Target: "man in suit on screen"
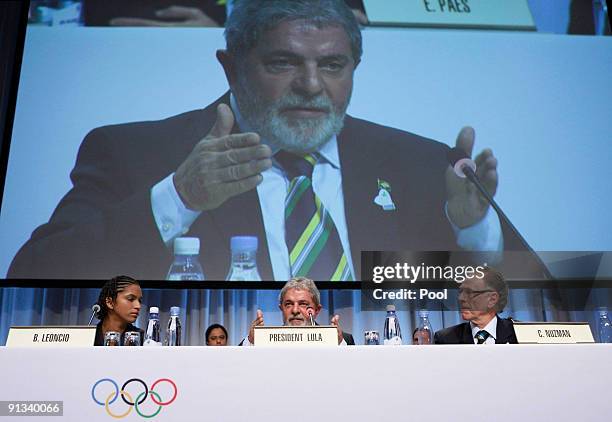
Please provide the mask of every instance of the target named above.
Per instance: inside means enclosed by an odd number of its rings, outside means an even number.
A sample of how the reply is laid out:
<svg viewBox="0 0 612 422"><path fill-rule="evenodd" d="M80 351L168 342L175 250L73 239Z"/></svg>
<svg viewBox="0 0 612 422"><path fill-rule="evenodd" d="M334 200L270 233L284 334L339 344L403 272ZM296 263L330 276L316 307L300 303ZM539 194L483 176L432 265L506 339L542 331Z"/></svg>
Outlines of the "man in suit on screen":
<svg viewBox="0 0 612 422"><path fill-rule="evenodd" d="M293 276L305 276L317 280L360 280L360 251L365 250L496 250L516 248L516 240L502 228L494 212L469 182L456 176L447 162L448 145L346 115L353 88L353 76L363 56L360 29L352 13L341 0L241 0L235 2L225 30L227 48L216 53L231 90L208 107L158 121L123 124L93 129L82 143L72 175L73 187L56 208L49 222L36 229L11 263L9 278L105 278L109 273L128 272L143 280L163 278L171 261L173 240L181 235L201 238L200 256L208 279L224 279L229 261L229 237L236 235L256 235L259 239L258 268L264 280L286 280ZM477 155L478 175L492 195L497 190L497 160L489 149ZM457 146L471 156L475 131L466 126L458 133Z"/></svg>
<svg viewBox="0 0 612 422"><path fill-rule="evenodd" d="M434 344L502 344L509 343L516 344L517 340L511 319L503 319L498 316L503 310L507 303L509 289L501 273L486 266L482 277L477 276L465 280L459 289L459 303L461 316L465 322L436 332L434 338Z"/></svg>

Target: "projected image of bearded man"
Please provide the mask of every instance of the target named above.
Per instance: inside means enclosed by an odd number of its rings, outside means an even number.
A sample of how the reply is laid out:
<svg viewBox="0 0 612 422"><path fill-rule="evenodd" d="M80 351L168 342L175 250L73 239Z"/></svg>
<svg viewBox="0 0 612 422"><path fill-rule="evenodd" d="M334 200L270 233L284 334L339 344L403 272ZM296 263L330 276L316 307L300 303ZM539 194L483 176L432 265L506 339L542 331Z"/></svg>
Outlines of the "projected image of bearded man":
<svg viewBox="0 0 612 422"><path fill-rule="evenodd" d="M297 94L289 93L277 100L269 103L262 99L257 90L249 87L246 78L240 78L236 91L239 106L242 114L252 131L260 134L273 149L281 149L298 154L310 153L317 150L334 135L337 135L341 131L348 103L340 108L335 107L324 93L314 97L308 97Z"/></svg>
<svg viewBox="0 0 612 422"><path fill-rule="evenodd" d="M257 47L242 61L235 64L238 68L236 83L233 87L239 109L249 130L259 134L274 150L280 149L297 154L311 153L316 151L333 136L339 134L342 128L352 89L352 76L357 63L351 56L347 38L341 28L318 28L311 24L293 22L279 25L281 30L271 30L266 42ZM309 36L323 43L319 56L329 50L330 55L324 58L324 64L318 56L285 55L280 46L278 52L260 51L275 44L275 36ZM341 45L344 50L331 50Z"/></svg>
<svg viewBox="0 0 612 422"><path fill-rule="evenodd" d="M361 279L361 251L498 250L520 243L505 239L498 218L468 180L457 176L447 162L448 145L421 136L351 116L347 112L363 50L362 35L358 22L343 0L234 0L225 28L226 47L215 52L230 89L206 107L161 120L107 126L94 129L84 141L71 176L74 186L60 203L49 222L36 230L14 259L9 272L11 277L106 278L108 273L129 273L137 278L152 280L164 278L173 259L173 242L178 237L200 238L200 258L208 279L221 280L227 276L227 263L231 261L230 238L243 235L258 237L257 266L263 280L281 280L302 276L318 281L352 281ZM476 156L477 174L492 196L497 191L497 160L489 149ZM476 132L467 126L459 131L456 145L471 157ZM375 105L383 119L389 103L381 102Z"/></svg>

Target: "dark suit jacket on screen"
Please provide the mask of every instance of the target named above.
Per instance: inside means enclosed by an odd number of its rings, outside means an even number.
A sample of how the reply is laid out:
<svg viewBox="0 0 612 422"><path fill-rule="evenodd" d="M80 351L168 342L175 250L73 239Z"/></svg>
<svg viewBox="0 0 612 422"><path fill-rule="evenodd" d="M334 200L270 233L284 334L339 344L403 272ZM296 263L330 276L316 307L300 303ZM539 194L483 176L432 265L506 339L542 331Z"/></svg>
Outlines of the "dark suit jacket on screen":
<svg viewBox="0 0 612 422"><path fill-rule="evenodd" d="M140 280L164 279L172 258L172 251L162 241L151 210L150 189L174 171L213 126L218 102L229 104L229 93L206 108L189 112L160 121L138 122L92 129L81 145L71 177L74 186L59 203L49 222L38 227L14 258L8 273L9 278L60 278L107 279L117 274L129 274ZM346 219L353 262L359 279L360 250L457 250L455 238L444 212L447 145L416 135L347 116L344 128L338 136L338 143ZM257 191L253 189L228 201L215 210L203 212L185 235L201 238L200 256L207 279L224 280L230 260L229 239L235 235L254 235L259 238L258 265L263 280L273 280L272 271ZM378 192L378 179L389 182L396 211L385 211L373 201ZM506 249L513 241L505 233Z"/></svg>
<svg viewBox="0 0 612 422"><path fill-rule="evenodd" d="M474 344L471 328L469 322L465 322L436 332L434 336L434 344ZM512 320L508 319L504 319L497 317L497 321L496 344L504 344L509 343L514 344L518 343L513 326Z"/></svg>

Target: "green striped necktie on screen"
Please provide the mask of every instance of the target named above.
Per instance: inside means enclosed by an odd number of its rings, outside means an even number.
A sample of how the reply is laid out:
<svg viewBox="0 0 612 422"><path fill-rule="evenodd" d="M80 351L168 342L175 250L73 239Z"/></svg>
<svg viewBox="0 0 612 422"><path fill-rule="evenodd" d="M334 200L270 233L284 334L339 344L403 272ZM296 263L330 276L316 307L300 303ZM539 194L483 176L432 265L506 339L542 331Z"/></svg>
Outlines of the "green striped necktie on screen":
<svg viewBox="0 0 612 422"><path fill-rule="evenodd" d="M314 167L319 158L317 154L297 155L281 151L274 156L281 165L290 181L285 202L285 238L289 253L291 272L292 277L302 276L321 281L350 281L354 280L335 225L330 214L315 193L312 187L312 175Z"/></svg>

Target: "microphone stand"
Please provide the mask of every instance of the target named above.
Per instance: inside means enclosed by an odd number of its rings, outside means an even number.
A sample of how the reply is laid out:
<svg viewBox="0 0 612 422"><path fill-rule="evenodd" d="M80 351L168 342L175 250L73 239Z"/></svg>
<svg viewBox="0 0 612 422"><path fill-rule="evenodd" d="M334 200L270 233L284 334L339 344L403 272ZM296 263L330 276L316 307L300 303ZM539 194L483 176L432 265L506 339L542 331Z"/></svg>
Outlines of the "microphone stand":
<svg viewBox="0 0 612 422"><path fill-rule="evenodd" d="M91 309L92 309L92 314L88 323L88 326L90 326L93 320L94 316L100 311L100 307L98 304L94 304Z"/></svg>
<svg viewBox="0 0 612 422"><path fill-rule="evenodd" d="M455 158L460 158L465 161L459 165L460 171L464 174L466 178L472 182L487 201L496 212L501 220L506 224L519 240L523 247L533 255L543 272L544 277L550 280L554 280L554 278L538 254L534 251L493 198L482 184L474 170L476 168L472 161L461 158L466 156L465 152L454 147L449 154L449 158L453 167L459 161Z"/></svg>
<svg viewBox="0 0 612 422"><path fill-rule="evenodd" d="M308 315L310 320L311 326L315 326L315 324L313 316L313 312L312 308L308 308L307 311Z"/></svg>

